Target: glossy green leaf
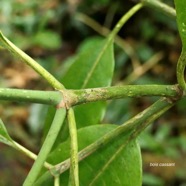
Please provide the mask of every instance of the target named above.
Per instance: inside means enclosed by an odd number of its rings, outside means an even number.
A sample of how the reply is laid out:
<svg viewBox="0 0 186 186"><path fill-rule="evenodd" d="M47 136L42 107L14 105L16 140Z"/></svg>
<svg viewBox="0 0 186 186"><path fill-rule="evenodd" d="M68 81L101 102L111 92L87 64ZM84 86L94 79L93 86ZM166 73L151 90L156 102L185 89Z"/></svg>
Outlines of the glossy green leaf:
<svg viewBox="0 0 186 186"><path fill-rule="evenodd" d="M5 144L12 146L13 145L13 141L9 135L4 124L0 118L0 142L4 143Z"/></svg>
<svg viewBox="0 0 186 186"><path fill-rule="evenodd" d="M86 42L84 44L81 48L82 48L75 61L70 67L66 74L62 79L62 81L66 88L72 89L91 88L108 86L111 84L113 73L114 67L113 44L112 42L108 43L107 40L99 39L94 39ZM85 126L94 124L100 122L104 114L105 109L106 105L105 102L98 102L96 103L89 103L84 105L76 106L75 109L75 115L78 129Z"/></svg>
<svg viewBox="0 0 186 186"><path fill-rule="evenodd" d="M136 141L132 141L127 144L127 137L130 135L122 136L118 136L118 138L112 142L106 145L90 156L80 162L79 166L80 186L88 185L97 186L107 185L112 186L140 186L142 181L141 159L140 150L138 145ZM105 124L103 125L95 125L86 127L78 130L78 134L79 150L80 150L89 145L101 137L118 126ZM53 151L48 160L51 164L56 164L64 160L69 157L70 151L69 147L70 143L69 138L67 141L61 144ZM45 175L41 176L36 185L43 185L47 186L52 185L54 179L50 178L46 179ZM61 185L68 185L69 171L65 171L61 176Z"/></svg>

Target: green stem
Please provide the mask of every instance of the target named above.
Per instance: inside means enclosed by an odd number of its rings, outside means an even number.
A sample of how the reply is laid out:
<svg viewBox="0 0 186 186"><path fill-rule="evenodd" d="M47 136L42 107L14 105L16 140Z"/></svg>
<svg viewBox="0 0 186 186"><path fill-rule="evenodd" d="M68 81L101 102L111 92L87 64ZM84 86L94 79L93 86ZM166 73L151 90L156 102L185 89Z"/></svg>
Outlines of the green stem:
<svg viewBox="0 0 186 186"><path fill-rule="evenodd" d="M63 93L65 93L66 97L72 106L74 105L97 101L115 99L123 98L127 97L131 97L154 96L158 96L173 97L180 96L182 93L178 86L179 85L126 85L124 86L118 86L98 88L83 89L77 90L63 90ZM29 102L34 103L48 104L53 105L57 105L61 102L62 98L62 94L58 91L48 91L26 90L14 89L4 88L0 88L0 100L19 101ZM177 76L183 78L182 72L184 67L180 65L183 63L178 63L178 72L182 73Z"/></svg>
<svg viewBox="0 0 186 186"><path fill-rule="evenodd" d="M29 56L17 47L2 34L2 32L0 32L0 42L11 52L17 56L25 62L25 63L31 67L39 74L45 79L47 80L50 85L54 88L58 90L63 89L64 89L64 86L52 75L40 65L34 60Z"/></svg>
<svg viewBox="0 0 186 186"><path fill-rule="evenodd" d="M69 185L72 186L79 186L79 180L78 163L78 148L77 135L77 131L75 118L73 109L71 107L68 111L67 117L68 119L69 128L71 143L71 149L70 172L70 181Z"/></svg>
<svg viewBox="0 0 186 186"><path fill-rule="evenodd" d="M35 181L37 178L38 174L39 174L42 167L53 145L59 132L65 118L66 112L67 111L63 108L60 108L56 110L56 115L55 113L54 119L51 126L49 131L44 142L38 155L38 157L34 163L23 185L24 186L33 186Z"/></svg>
<svg viewBox="0 0 186 186"><path fill-rule="evenodd" d="M141 2L145 5L156 9L162 12L167 14L168 15L172 17L176 17L176 13L175 9L171 7L166 4L161 2L162 1L156 0L141 0Z"/></svg>
<svg viewBox="0 0 186 186"><path fill-rule="evenodd" d="M70 96L69 98L71 103L71 105L83 104L83 103L99 101L104 100L116 99L128 97L133 97L152 96L159 96L174 97L181 96L182 94L181 90L179 89L178 85L128 85L124 86L116 86L110 87L96 88L77 90L67 90L66 94Z"/></svg>
<svg viewBox="0 0 186 186"><path fill-rule="evenodd" d="M171 100L167 98L162 98L156 102L148 108L143 111L128 121L118 127L112 131L106 134L102 137L96 141L79 152L78 155L79 161L80 161L84 159L91 154L108 143L108 142L112 141L117 137L120 135L124 135L129 133L130 132L132 133L136 132L136 129L141 128L141 129L145 127L151 123L167 110L170 108L174 105L174 101ZM70 160L68 159L55 166L49 171L54 172L55 175L58 171L58 174L62 173L68 169L69 169L70 164Z"/></svg>
<svg viewBox="0 0 186 186"><path fill-rule="evenodd" d="M139 3L134 6L125 14L123 16L118 22L115 26L113 30L112 31L109 36L109 40L113 40L115 36L116 36L119 31L128 20L137 12L143 7L143 3Z"/></svg>
<svg viewBox="0 0 186 186"><path fill-rule="evenodd" d="M183 90L184 90L186 89L186 85L185 81L184 74L186 63L186 51L184 50L182 50L182 52L179 58L177 65L177 79L178 83Z"/></svg>
<svg viewBox="0 0 186 186"><path fill-rule="evenodd" d="M58 175L59 176L55 176L54 179L54 186L60 186L60 176Z"/></svg>
<svg viewBox="0 0 186 186"><path fill-rule="evenodd" d="M16 142L10 137L6 128L2 120L0 118L0 141L10 146L19 151L23 153L32 159L35 160L37 159L37 155L36 155L32 152L27 149ZM48 169L50 169L54 166L46 162L44 162L44 166Z"/></svg>
<svg viewBox="0 0 186 186"><path fill-rule="evenodd" d="M93 19L82 13L77 13L75 17L78 21L80 21L90 27L101 35L105 36L106 37L112 32L107 28L103 26L97 22ZM120 36L116 35L115 38L115 43L122 48L131 59L133 63L138 62L138 60L135 52L132 46L128 43L122 38Z"/></svg>
<svg viewBox="0 0 186 186"><path fill-rule="evenodd" d="M0 88L0 100L17 101L21 101L33 103L38 103L45 104L56 105L62 100L62 96L60 92L58 91L47 91L29 90L12 89L10 88Z"/></svg>
<svg viewBox="0 0 186 186"><path fill-rule="evenodd" d="M17 149L19 151L23 153L32 159L35 160L37 159L37 155L27 149L19 144L17 142L13 141L14 145L13 147ZM44 162L44 167L48 169L50 169L54 166L46 162Z"/></svg>

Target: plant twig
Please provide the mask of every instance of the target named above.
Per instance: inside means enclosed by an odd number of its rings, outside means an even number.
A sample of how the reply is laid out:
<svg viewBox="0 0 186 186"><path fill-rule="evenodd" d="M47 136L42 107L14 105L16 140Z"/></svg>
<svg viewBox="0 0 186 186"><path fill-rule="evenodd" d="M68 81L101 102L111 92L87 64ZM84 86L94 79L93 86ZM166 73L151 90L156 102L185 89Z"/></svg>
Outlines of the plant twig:
<svg viewBox="0 0 186 186"><path fill-rule="evenodd" d="M11 52L17 56L25 62L25 63L31 67L46 80L47 80L50 85L54 88L58 90L63 89L64 89L64 86L51 74L40 65L38 63L25 53L16 46L3 35L1 31L0 33L0 41L5 47L6 48Z"/></svg>
<svg viewBox="0 0 186 186"><path fill-rule="evenodd" d="M176 17L176 10L175 12L174 8L171 7L166 4L161 2L162 1L156 0L140 0L144 5L154 8L162 12L162 13L166 13L168 15L172 17Z"/></svg>
<svg viewBox="0 0 186 186"><path fill-rule="evenodd" d="M62 100L62 96L60 92L58 91L47 91L29 90L16 89L8 88L0 88L0 100L17 101L21 101L34 103L38 103L52 105L56 105Z"/></svg>
<svg viewBox="0 0 186 186"><path fill-rule="evenodd" d="M23 153L32 159L35 160L37 159L37 155L27 149L19 144L17 142L13 141L14 145L13 147L17 149L19 151ZM44 162L44 167L48 169L50 169L54 166L48 163L49 162Z"/></svg>
<svg viewBox="0 0 186 186"><path fill-rule="evenodd" d="M62 125L66 115L66 111L64 108L60 108L56 110L56 115L55 113L54 119L51 125L50 129L42 146L37 158L32 167L30 171L23 184L23 186L33 186L35 181L36 180L39 173L54 143Z"/></svg>
<svg viewBox="0 0 186 186"><path fill-rule="evenodd" d="M79 179L78 162L78 150L77 133L76 123L75 119L74 112L72 108L71 107L68 111L67 116L69 127L70 136L71 142L71 149L70 168L70 174L69 185L72 186L79 186Z"/></svg>
<svg viewBox="0 0 186 186"><path fill-rule="evenodd" d="M60 179L59 175L57 176L55 176L54 179L54 186L60 186Z"/></svg>
<svg viewBox="0 0 186 186"><path fill-rule="evenodd" d="M73 105L81 104L89 102L101 101L106 100L123 98L128 97L132 97L153 96L157 96L176 97L180 97L183 93L178 86L179 85L127 85L123 86L115 86L111 87L95 88L88 89L74 90L66 90L66 94L70 96L69 99L70 104Z"/></svg>
<svg viewBox="0 0 186 186"><path fill-rule="evenodd" d="M111 38L111 39L115 37L119 31L128 20L137 12L143 7L143 3L139 3L137 4L130 9L127 13L122 16L122 17L115 26L111 33L109 37Z"/></svg>
<svg viewBox="0 0 186 186"><path fill-rule="evenodd" d="M104 100L116 99L128 97L156 96L175 97L176 97L181 95L182 93L178 86L179 85L125 85L123 86L114 86L110 87L92 88L88 89L70 90L63 90L63 95L64 93L67 100L66 100L70 106L73 106L79 104L83 104L89 102L99 101ZM44 91L28 90L10 89L4 88L0 88L0 100L19 101L38 103L53 105L57 105L61 102L62 98L62 94L58 91Z"/></svg>

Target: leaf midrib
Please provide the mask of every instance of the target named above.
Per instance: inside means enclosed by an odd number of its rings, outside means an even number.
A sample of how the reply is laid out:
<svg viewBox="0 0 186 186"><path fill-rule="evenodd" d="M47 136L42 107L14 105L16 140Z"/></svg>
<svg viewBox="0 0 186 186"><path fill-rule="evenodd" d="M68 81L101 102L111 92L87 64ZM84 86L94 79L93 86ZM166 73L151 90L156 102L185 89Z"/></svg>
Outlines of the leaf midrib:
<svg viewBox="0 0 186 186"><path fill-rule="evenodd" d="M94 71L99 63L100 60L106 50L110 44L113 40L109 38L108 38L106 42L98 56L89 73L88 73L86 78L85 79L81 88L86 88L87 85L91 77L94 72Z"/></svg>
<svg viewBox="0 0 186 186"><path fill-rule="evenodd" d="M115 153L116 154L112 154L114 155L110 157L110 158L104 166L103 164L103 166L97 173L97 174L90 183L89 186L93 186L94 182L101 176L108 167L115 159L121 152L123 149L124 148L129 144L129 141L127 141L127 142L123 144L119 147Z"/></svg>

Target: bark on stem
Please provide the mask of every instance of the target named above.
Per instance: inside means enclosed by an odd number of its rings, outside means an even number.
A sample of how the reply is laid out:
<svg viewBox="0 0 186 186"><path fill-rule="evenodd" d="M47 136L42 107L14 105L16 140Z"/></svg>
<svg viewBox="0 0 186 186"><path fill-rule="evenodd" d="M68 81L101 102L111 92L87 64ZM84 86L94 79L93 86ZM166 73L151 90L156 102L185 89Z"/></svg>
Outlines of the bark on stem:
<svg viewBox="0 0 186 186"><path fill-rule="evenodd" d="M180 89L178 85L128 85L124 86L115 86L111 87L95 88L90 89L74 90L66 90L66 94L68 95L69 99L69 103L71 106L85 103L90 102L100 101L107 100L123 98L130 97L135 97L152 96L171 97L176 99L178 97L182 96L182 92L183 93Z"/></svg>

